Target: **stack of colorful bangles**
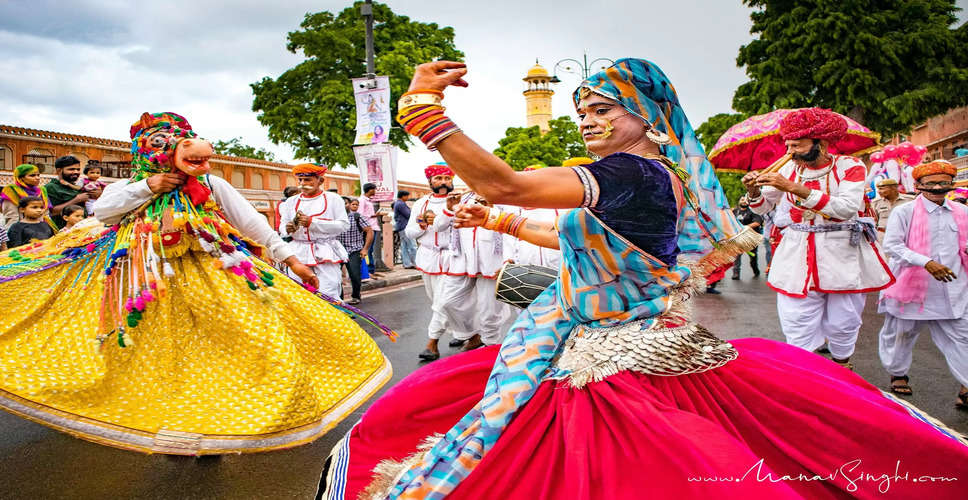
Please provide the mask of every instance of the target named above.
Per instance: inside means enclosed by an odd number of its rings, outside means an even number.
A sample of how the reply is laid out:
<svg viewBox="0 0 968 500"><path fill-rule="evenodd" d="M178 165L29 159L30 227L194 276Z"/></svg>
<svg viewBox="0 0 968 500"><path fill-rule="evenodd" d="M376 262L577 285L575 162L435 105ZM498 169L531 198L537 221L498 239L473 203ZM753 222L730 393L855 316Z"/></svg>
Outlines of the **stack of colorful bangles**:
<svg viewBox="0 0 968 500"><path fill-rule="evenodd" d="M482 228L507 234L513 237L517 238L523 225L527 218L510 213L493 210L488 206L488 211Z"/></svg>
<svg viewBox="0 0 968 500"><path fill-rule="evenodd" d="M408 134L416 136L431 150L436 150L436 146L439 142L460 130L452 121L443 114L444 110L442 104L443 92L429 89L414 89L403 94L398 102L398 109L397 120L404 128Z"/></svg>

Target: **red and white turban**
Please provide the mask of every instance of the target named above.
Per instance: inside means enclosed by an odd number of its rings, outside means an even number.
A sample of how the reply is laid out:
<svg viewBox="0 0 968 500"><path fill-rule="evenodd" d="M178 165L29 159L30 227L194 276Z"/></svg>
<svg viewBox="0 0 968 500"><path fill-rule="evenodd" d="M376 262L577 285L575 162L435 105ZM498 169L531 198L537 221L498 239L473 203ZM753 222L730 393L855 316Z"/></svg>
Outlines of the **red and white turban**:
<svg viewBox="0 0 968 500"><path fill-rule="evenodd" d="M310 163L302 163L304 164L299 164L293 167L292 171L295 176L308 175L323 176L328 170L327 166Z"/></svg>
<svg viewBox="0 0 968 500"><path fill-rule="evenodd" d="M840 139L846 134L847 124L843 117L829 110L820 108L806 108L792 112L784 117L780 124L780 134L783 140L810 139L824 140L834 142Z"/></svg>
<svg viewBox="0 0 968 500"><path fill-rule="evenodd" d="M930 175L941 174L945 174L954 177L957 175L957 168L952 164L943 160L937 160L924 164L922 164L914 168L912 172L912 176L915 180L919 180L923 177Z"/></svg>
<svg viewBox="0 0 968 500"><path fill-rule="evenodd" d="M425 174L428 180L432 178L432 177L440 175L444 175L454 177L454 172L445 164L435 164L429 166L425 168Z"/></svg>

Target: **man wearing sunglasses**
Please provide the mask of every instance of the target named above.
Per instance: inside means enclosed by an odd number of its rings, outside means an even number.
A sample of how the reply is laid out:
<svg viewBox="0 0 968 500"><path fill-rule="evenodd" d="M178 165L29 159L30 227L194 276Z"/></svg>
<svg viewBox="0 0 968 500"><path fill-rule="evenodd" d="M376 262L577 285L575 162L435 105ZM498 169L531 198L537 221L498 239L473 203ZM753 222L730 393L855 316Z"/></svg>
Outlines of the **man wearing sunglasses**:
<svg viewBox="0 0 968 500"><path fill-rule="evenodd" d="M955 405L968 411L968 320L964 317L968 306L968 255L965 248L968 235L968 207L946 199L946 194L954 189L955 167L946 161L935 161L916 167L912 173L919 195L913 202L897 207L890 215L884 237L884 248L891 259L890 266L897 279L895 284L881 293L879 312L885 313L885 321L879 335L879 352L882 363L891 376L891 391L905 395L912 394L908 374L912 361L912 352L922 327L927 327L932 339L946 358L950 370L961 386Z"/></svg>

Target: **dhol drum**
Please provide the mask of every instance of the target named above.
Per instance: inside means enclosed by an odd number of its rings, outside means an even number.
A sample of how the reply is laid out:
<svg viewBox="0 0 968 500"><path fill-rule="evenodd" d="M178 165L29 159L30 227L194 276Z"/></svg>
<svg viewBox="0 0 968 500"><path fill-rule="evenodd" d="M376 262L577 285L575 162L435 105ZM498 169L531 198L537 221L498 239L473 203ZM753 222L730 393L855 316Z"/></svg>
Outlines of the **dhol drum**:
<svg viewBox="0 0 968 500"><path fill-rule="evenodd" d="M519 308L526 308L546 289L557 279L558 273L557 269L536 265L526 265L506 263L502 268L496 279L496 297L500 301Z"/></svg>

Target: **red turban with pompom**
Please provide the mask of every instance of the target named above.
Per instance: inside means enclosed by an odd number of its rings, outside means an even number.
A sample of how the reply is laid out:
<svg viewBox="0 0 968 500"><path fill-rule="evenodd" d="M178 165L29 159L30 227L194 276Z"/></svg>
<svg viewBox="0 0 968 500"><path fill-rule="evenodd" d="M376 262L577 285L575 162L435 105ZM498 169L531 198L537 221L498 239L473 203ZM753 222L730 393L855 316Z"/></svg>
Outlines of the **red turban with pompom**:
<svg viewBox="0 0 968 500"><path fill-rule="evenodd" d="M435 176L441 175L445 175L453 177L455 173L445 164L435 164L429 166L425 168L425 174L428 180Z"/></svg>
<svg viewBox="0 0 968 500"><path fill-rule="evenodd" d="M810 139L824 140L834 142L840 139L846 134L847 122L843 117L829 110L820 108L807 108L794 111L784 117L780 124L780 134L783 140Z"/></svg>

